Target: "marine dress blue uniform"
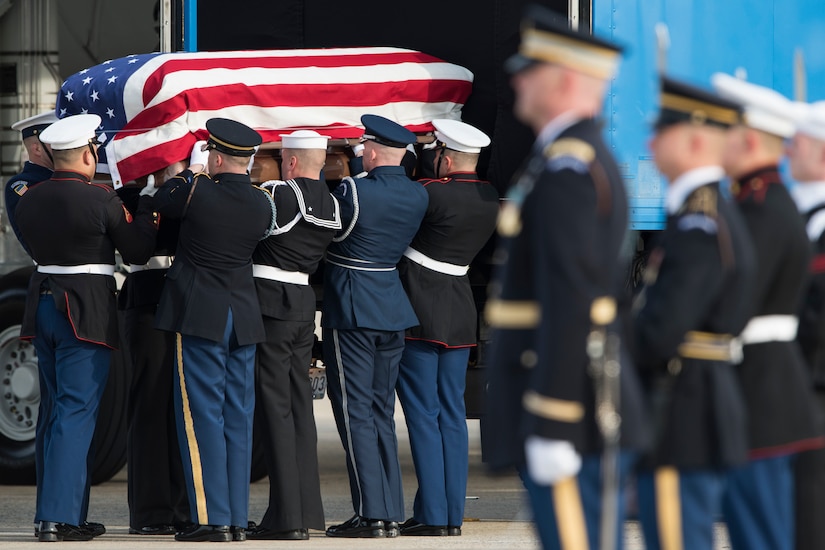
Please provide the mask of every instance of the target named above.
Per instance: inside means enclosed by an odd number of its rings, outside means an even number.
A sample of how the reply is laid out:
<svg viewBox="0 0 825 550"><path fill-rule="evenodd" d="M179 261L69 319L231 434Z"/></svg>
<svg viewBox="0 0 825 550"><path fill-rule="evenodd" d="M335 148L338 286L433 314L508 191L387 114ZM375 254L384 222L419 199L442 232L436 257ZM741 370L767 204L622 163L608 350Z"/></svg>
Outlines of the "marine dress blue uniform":
<svg viewBox="0 0 825 550"><path fill-rule="evenodd" d="M363 178L346 178L332 194L340 203L343 231L327 249L322 316L324 358L327 367L329 394L339 433L346 453L353 507L357 516L380 521L400 521L404 519L404 505L394 422L395 390L399 363L404 346L404 330L419 323L400 282L396 266L418 229L427 207L427 193L421 185L408 179L402 166L377 166ZM385 135L403 147L414 139L414 134L388 120L366 115L365 133L380 138ZM380 536L385 530L376 523L371 535ZM352 536L344 534L327 531L332 536Z"/></svg>

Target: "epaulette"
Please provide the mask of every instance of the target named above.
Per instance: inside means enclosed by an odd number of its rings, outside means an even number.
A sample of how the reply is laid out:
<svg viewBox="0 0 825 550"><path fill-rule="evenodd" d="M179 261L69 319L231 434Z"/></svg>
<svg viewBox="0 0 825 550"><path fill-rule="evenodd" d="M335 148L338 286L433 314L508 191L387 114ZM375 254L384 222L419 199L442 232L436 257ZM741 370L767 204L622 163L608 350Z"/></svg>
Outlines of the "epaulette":
<svg viewBox="0 0 825 550"><path fill-rule="evenodd" d="M592 145L578 138L562 138L546 146L543 152L544 157L547 159L547 169L551 171L557 171L569 169L579 173L588 173L591 164L595 158L595 151Z"/></svg>

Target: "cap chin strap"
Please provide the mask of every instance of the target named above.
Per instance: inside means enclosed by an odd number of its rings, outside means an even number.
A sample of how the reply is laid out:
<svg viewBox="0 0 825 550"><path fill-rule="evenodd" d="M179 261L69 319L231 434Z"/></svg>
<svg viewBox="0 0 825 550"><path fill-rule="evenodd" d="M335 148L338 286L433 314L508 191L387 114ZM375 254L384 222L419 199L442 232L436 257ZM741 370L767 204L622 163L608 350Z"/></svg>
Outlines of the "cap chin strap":
<svg viewBox="0 0 825 550"><path fill-rule="evenodd" d="M436 167L436 172L435 174L436 178L440 178L440 168L447 148L445 143L438 141L438 147L440 152L438 160Z"/></svg>
<svg viewBox="0 0 825 550"><path fill-rule="evenodd" d="M52 164L53 165L54 165L54 161L53 156L50 150L40 139L38 133L38 141L41 145L42 148Z"/></svg>

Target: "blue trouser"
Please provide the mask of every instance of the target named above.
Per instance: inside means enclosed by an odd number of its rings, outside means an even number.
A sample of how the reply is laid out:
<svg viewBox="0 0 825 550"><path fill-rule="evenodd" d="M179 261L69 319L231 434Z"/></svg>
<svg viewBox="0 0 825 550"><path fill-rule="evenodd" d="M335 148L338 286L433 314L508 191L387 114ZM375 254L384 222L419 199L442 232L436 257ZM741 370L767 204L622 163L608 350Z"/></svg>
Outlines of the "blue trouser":
<svg viewBox="0 0 825 550"><path fill-rule="evenodd" d="M174 401L178 436L189 500L192 521L199 524L247 526L254 406L254 369L255 345L239 346L234 335L231 311L229 312L222 341L218 342L178 333Z"/></svg>
<svg viewBox="0 0 825 550"><path fill-rule="evenodd" d="M790 550L794 548L794 501L793 454L750 461L746 466L730 470L728 474L727 485L723 499L723 510L728 529L730 541L734 549L751 550Z"/></svg>
<svg viewBox="0 0 825 550"><path fill-rule="evenodd" d="M534 521L543 550L562 549L598 548L602 507L602 462L600 454L583 455L581 469L578 475L553 486L539 485L530 478L526 470L520 470L521 478L530 498ZM635 461L635 453L625 451L620 453L618 462L619 488L616 504L618 508L615 537L617 550L623 548L625 508L623 488L628 474Z"/></svg>
<svg viewBox="0 0 825 550"><path fill-rule="evenodd" d="M638 473L637 480L639 512L647 550L655 550L673 548L695 549L699 550L713 548L714 523L721 512L721 504L726 482L726 470L702 469L680 470L674 467L660 467L653 470L645 470Z"/></svg>
<svg viewBox="0 0 825 550"><path fill-rule="evenodd" d="M423 524L458 526L462 525L465 501L468 470L468 440L464 396L469 348L447 348L430 342L407 340L400 364L397 392L404 411L418 484L418 490L414 499L413 517Z"/></svg>
<svg viewBox="0 0 825 550"><path fill-rule="evenodd" d="M38 419L36 447L42 455L42 466L38 467L40 477L38 489L36 518L43 521L52 521L77 525L86 520L90 484L88 462L100 401L107 381L111 350L102 345L77 340L68 318L56 309L53 295L43 295L39 303L36 318L36 336L34 340L41 380L51 398L51 406L40 410L46 414Z"/></svg>
<svg viewBox="0 0 825 550"><path fill-rule="evenodd" d="M404 346L404 332L365 329L339 330L326 328L323 332L324 359L327 370L329 395L336 423L346 455L353 507L357 514L367 518L394 521L404 521L403 492L394 421L395 393L399 364Z"/></svg>

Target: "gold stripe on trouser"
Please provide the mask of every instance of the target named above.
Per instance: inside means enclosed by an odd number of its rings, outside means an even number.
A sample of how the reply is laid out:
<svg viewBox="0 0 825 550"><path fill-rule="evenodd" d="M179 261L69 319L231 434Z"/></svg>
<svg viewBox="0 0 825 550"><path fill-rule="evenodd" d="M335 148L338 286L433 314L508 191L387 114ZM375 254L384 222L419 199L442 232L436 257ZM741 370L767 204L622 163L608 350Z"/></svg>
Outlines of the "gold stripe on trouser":
<svg viewBox="0 0 825 550"><path fill-rule="evenodd" d="M205 525L209 524L207 506L203 478L201 459L188 397L184 376L182 350L182 338L181 333L176 333L176 347L182 404L185 431L189 452L193 477L198 519L197 523Z"/></svg>
<svg viewBox="0 0 825 550"><path fill-rule="evenodd" d="M558 530L561 550L588 550L588 540L582 502L576 477L568 477L554 484L551 488L554 508Z"/></svg>
<svg viewBox="0 0 825 550"><path fill-rule="evenodd" d="M657 521L661 550L683 550L683 539L679 480L679 473L675 467L660 467L655 470L654 478Z"/></svg>

